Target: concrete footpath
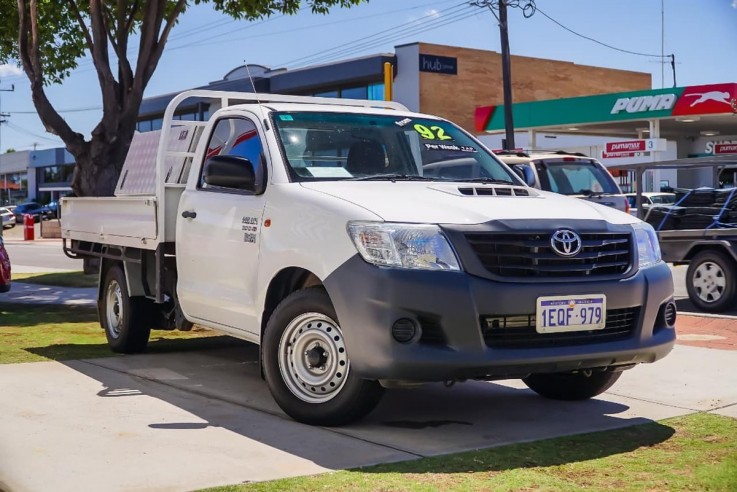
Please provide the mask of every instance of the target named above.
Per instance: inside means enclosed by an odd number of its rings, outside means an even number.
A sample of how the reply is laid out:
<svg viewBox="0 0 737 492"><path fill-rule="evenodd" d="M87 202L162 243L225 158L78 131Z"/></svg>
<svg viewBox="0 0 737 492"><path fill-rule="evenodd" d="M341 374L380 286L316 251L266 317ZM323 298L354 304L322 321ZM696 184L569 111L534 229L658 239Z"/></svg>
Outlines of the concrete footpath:
<svg viewBox="0 0 737 492"><path fill-rule="evenodd" d="M458 383L449 389L438 383L411 389L387 391L379 407L362 422L336 429L305 426L288 419L275 404L258 372L258 347L226 336L199 340L188 350L72 361L0 365L0 491L183 491L218 485L267 480L417 458L585 432L617 428L703 411L737 418L737 317L681 315L677 324L679 342L672 353L662 361L628 370L609 392L586 402L555 402L538 397L519 381ZM94 304L95 289L68 289L14 282L11 293L0 295L0 302L80 304ZM24 247L30 252L44 252L46 247L41 243ZM14 271L36 273L35 267L17 265Z"/></svg>
<svg viewBox="0 0 737 492"><path fill-rule="evenodd" d="M0 489L77 491L118 490L190 490L208 486L267 480L455 452L564 435L623 427L705 410L737 418L737 351L677 345L672 354L655 364L640 366L625 373L610 392L587 402L558 402L541 399L517 381L496 383L468 382L448 388L436 383L415 389L388 391L379 407L363 421L337 430L306 426L288 419L275 404L259 374L257 347L225 337L209 341L208 348L183 352L0 366Z"/></svg>

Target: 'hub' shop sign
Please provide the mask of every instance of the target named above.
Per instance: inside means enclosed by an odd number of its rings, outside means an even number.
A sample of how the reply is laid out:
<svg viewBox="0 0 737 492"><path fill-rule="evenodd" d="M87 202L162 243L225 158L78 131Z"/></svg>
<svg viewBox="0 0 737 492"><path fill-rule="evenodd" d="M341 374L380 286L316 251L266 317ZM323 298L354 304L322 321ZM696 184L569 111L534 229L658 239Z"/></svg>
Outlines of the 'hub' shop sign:
<svg viewBox="0 0 737 492"><path fill-rule="evenodd" d="M457 58L433 55L421 54L419 56L419 71L456 75L457 73Z"/></svg>

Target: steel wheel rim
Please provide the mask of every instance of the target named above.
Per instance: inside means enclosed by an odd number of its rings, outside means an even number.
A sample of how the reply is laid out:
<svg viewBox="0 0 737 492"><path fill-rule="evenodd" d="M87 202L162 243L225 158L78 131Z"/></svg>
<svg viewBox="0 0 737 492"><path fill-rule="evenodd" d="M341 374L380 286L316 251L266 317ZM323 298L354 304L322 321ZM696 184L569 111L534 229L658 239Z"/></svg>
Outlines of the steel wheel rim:
<svg viewBox="0 0 737 492"><path fill-rule="evenodd" d="M279 345L279 366L282 378L290 391L300 400L310 403L324 403L336 397L344 385L347 378L350 366L342 333L337 323L329 317L320 313L304 313L291 321L282 334Z"/></svg>
<svg viewBox="0 0 737 492"><path fill-rule="evenodd" d="M112 280L108 285L106 293L106 315L108 331L113 338L120 338L123 313L122 307L123 305L122 298L122 291L120 285L116 280Z"/></svg>
<svg viewBox="0 0 737 492"><path fill-rule="evenodd" d="M716 263L711 261L707 261L702 263L695 269L692 283L700 300L707 303L713 303L718 301L723 295L726 288L726 280L724 270Z"/></svg>

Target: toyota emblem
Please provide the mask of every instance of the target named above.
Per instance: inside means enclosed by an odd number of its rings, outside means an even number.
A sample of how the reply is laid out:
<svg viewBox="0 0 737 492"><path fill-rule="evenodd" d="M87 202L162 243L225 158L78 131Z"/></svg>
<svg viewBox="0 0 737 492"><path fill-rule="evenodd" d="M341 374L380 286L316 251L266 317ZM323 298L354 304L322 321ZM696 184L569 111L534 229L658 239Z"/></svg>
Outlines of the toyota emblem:
<svg viewBox="0 0 737 492"><path fill-rule="evenodd" d="M580 236L571 230L567 229L559 229L551 236L551 247L555 253L562 257L572 257L577 255L582 249L582 242Z"/></svg>

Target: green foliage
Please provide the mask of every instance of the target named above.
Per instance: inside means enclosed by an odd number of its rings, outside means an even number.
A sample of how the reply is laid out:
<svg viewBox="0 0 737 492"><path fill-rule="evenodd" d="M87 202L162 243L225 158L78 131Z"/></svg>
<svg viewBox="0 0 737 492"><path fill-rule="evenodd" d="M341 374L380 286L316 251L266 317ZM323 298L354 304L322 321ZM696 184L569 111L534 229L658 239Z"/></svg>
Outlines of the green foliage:
<svg viewBox="0 0 737 492"><path fill-rule="evenodd" d="M76 68L78 59L84 56L86 47L77 21L69 9L70 2L65 1L41 0L38 4L38 11L40 46L40 60L45 69L46 83L58 83L71 74L72 69ZM0 0L0 64L15 63L19 60L18 44L18 32L19 26L18 3L14 0Z"/></svg>
<svg viewBox="0 0 737 492"><path fill-rule="evenodd" d="M90 0L39 0L37 9L41 42L40 54L45 83L59 83L76 68L80 59L90 52L83 31L80 27L80 17L86 25L90 25ZM185 2L180 15L186 10L188 3L201 4L211 4L213 8L236 19L253 20L277 14L297 14L302 2L298 0L194 0L194 2ZM108 33L115 38L124 32L127 37L140 31L148 4L158 0L147 0L138 2L103 2ZM17 0L0 0L0 64L19 63L18 41L19 17ZM313 13L326 14L332 6L347 7L359 4L364 0L312 0L306 3ZM175 10L178 0L166 0L166 14L171 15Z"/></svg>
<svg viewBox="0 0 737 492"><path fill-rule="evenodd" d="M92 275L86 275L78 271L70 272L46 273L12 273L12 280L39 285L45 285L65 287L89 287L87 288L97 287L98 281L98 277L96 274Z"/></svg>
<svg viewBox="0 0 737 492"><path fill-rule="evenodd" d="M374 466L358 469L258 483L212 488L208 492L284 491L443 491L594 490L636 491L695 490L734 491L737 483L737 419L710 414L700 413L616 430L549 439L470 452Z"/></svg>
<svg viewBox="0 0 737 492"><path fill-rule="evenodd" d="M12 304L0 303L0 364L34 362L53 360L67 360L116 356L108 347L104 333L97 319L95 308L77 306ZM218 336L209 330L196 329L188 332L172 331L153 331L147 352L170 352L188 350L201 350L233 343L229 337Z"/></svg>

